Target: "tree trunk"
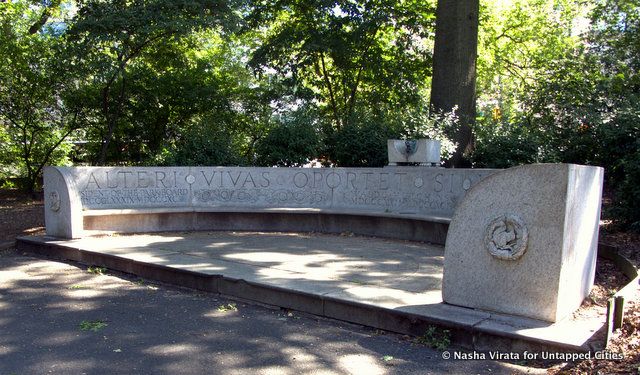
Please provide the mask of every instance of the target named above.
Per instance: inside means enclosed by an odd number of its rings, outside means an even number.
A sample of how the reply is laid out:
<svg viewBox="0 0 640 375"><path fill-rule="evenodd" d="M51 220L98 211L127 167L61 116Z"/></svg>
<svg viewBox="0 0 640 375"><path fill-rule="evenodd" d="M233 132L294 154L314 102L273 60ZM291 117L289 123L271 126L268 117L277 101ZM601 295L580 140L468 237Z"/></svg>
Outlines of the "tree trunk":
<svg viewBox="0 0 640 375"><path fill-rule="evenodd" d="M470 165L463 157L473 150L473 140L471 126L475 119L475 97L476 63L479 14L479 0L438 0L436 15L436 31L433 62L433 73L430 104L432 110L439 112L450 112L456 105L460 123L456 129L446 129L447 133L458 146L450 162L453 167L462 167Z"/></svg>

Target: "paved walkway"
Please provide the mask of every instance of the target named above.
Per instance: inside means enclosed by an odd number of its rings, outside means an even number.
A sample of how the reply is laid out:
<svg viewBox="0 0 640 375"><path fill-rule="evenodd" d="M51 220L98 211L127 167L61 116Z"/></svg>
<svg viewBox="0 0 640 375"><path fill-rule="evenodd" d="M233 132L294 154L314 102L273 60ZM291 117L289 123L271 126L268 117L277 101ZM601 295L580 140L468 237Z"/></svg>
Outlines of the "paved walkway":
<svg viewBox="0 0 640 375"><path fill-rule="evenodd" d="M441 353L406 337L333 320L319 319L313 315L252 304L226 298L219 295L172 287L118 274L99 275L73 265L0 251L0 374L186 374L219 374L223 375L266 374L290 375L297 374L483 374L546 373L545 369L527 368L490 360L453 361L443 359Z"/></svg>
<svg viewBox="0 0 640 375"><path fill-rule="evenodd" d="M454 343L480 350L497 350L508 351L521 349L588 350L588 340L604 325L604 317L582 317L551 324L540 321L463 308L442 303L441 294L443 247L420 243L343 235L272 233L194 232L90 237L77 240L57 241L42 236L19 239L19 246L32 250L179 284L374 327L419 336L432 324L450 329Z"/></svg>

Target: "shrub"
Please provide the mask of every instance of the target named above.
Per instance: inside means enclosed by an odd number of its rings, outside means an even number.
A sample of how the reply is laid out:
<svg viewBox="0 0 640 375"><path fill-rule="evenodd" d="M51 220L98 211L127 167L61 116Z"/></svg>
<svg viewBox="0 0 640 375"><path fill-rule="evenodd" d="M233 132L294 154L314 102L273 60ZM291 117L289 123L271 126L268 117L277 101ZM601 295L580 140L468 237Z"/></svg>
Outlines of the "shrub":
<svg viewBox="0 0 640 375"><path fill-rule="evenodd" d="M514 124L509 123L503 124L484 121L475 125L476 143L471 159L474 167L487 168L507 168L518 165L534 163L540 160L539 150L540 148L540 141L538 136L525 124L518 123Z"/></svg>
<svg viewBox="0 0 640 375"><path fill-rule="evenodd" d="M640 140L636 139L636 147L635 151L622 160L619 167L622 178L614 192L613 202L613 206L608 214L619 220L618 223L624 228L628 228L640 233Z"/></svg>
<svg viewBox="0 0 640 375"><path fill-rule="evenodd" d="M243 160L234 141L233 134L225 130L224 127L219 127L209 122L202 122L191 127L184 132L176 142L163 150L151 163L158 165L199 166L222 166L239 165L243 164Z"/></svg>
<svg viewBox="0 0 640 375"><path fill-rule="evenodd" d="M313 114L302 109L287 116L282 116L276 125L269 130L266 136L257 141L256 148L256 164L263 166L299 167L303 165L316 157L319 149L320 139L318 129L314 126L315 122Z"/></svg>
<svg viewBox="0 0 640 375"><path fill-rule="evenodd" d="M332 134L328 149L328 153L332 161L339 166L344 167L381 167L387 164L387 139L399 138L399 132L391 128L381 121L377 121L369 118L366 118L361 121L349 123Z"/></svg>

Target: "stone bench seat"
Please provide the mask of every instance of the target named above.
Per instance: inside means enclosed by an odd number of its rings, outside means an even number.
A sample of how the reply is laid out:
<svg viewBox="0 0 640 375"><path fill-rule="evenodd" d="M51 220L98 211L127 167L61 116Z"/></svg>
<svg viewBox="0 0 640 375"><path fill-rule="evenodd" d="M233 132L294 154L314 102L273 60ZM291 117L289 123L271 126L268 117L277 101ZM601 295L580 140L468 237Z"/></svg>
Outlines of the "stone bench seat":
<svg viewBox="0 0 640 375"><path fill-rule="evenodd" d="M286 208L212 207L165 207L160 208L110 209L88 209L82 211L83 220L83 229L86 235L93 235L105 233L134 233L176 231L203 231L212 230L300 232L346 233L427 242L444 245L448 226L451 221L450 217L412 213L375 212L370 210L353 210L314 208Z"/></svg>
<svg viewBox="0 0 640 375"><path fill-rule="evenodd" d="M169 213L206 212L223 212L246 213L277 213L300 214L309 214L314 213L321 214L350 215L380 217L406 219L429 221L447 224L451 223L451 217L432 215L426 215L415 213L400 213L378 212L363 210L348 210L313 208L307 208L303 207L297 208L257 208L235 207L210 207L206 208L190 207L172 207L168 208L148 208L126 209L90 209L81 211L83 216L125 215Z"/></svg>

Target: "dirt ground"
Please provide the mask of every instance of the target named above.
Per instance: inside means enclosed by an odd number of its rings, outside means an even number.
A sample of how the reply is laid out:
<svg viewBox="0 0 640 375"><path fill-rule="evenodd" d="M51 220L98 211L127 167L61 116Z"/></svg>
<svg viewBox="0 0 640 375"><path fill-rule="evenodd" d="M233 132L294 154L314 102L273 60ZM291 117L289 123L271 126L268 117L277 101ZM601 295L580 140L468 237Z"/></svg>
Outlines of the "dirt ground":
<svg viewBox="0 0 640 375"><path fill-rule="evenodd" d="M622 328L614 333L607 350L612 353L620 353L624 356L624 360L588 360L580 362L555 366L549 369L549 374L640 374L640 301L638 288L634 299L626 302L624 323ZM585 301L583 307L592 303L597 306L605 306L608 298L629 282L625 275L611 262L598 257L595 285L591 295L591 300ZM601 228L600 237L600 242L617 247L619 253L632 262L637 269L640 264L640 233L626 232L611 232L606 228Z"/></svg>
<svg viewBox="0 0 640 375"><path fill-rule="evenodd" d="M42 202L14 191L0 190L0 244L14 241L16 237L20 235L33 234L44 231L44 222Z"/></svg>
<svg viewBox="0 0 640 375"><path fill-rule="evenodd" d="M628 374L632 373L640 374L640 336L638 332L640 325L640 300L636 299L627 303L624 327L615 334L608 348L608 352L624 354L624 360L591 360L573 363L568 363L556 365L548 369L549 374ZM10 251L16 236L22 235L41 234L44 230L44 223L42 202L12 191L0 191L0 251ZM584 304L579 313L601 313L606 305L607 299L629 281L617 268L614 264L599 257L596 273L595 287L590 297ZM600 242L615 246L619 249L621 254L631 260L637 268L640 263L640 233L610 232L603 228L600 235Z"/></svg>

